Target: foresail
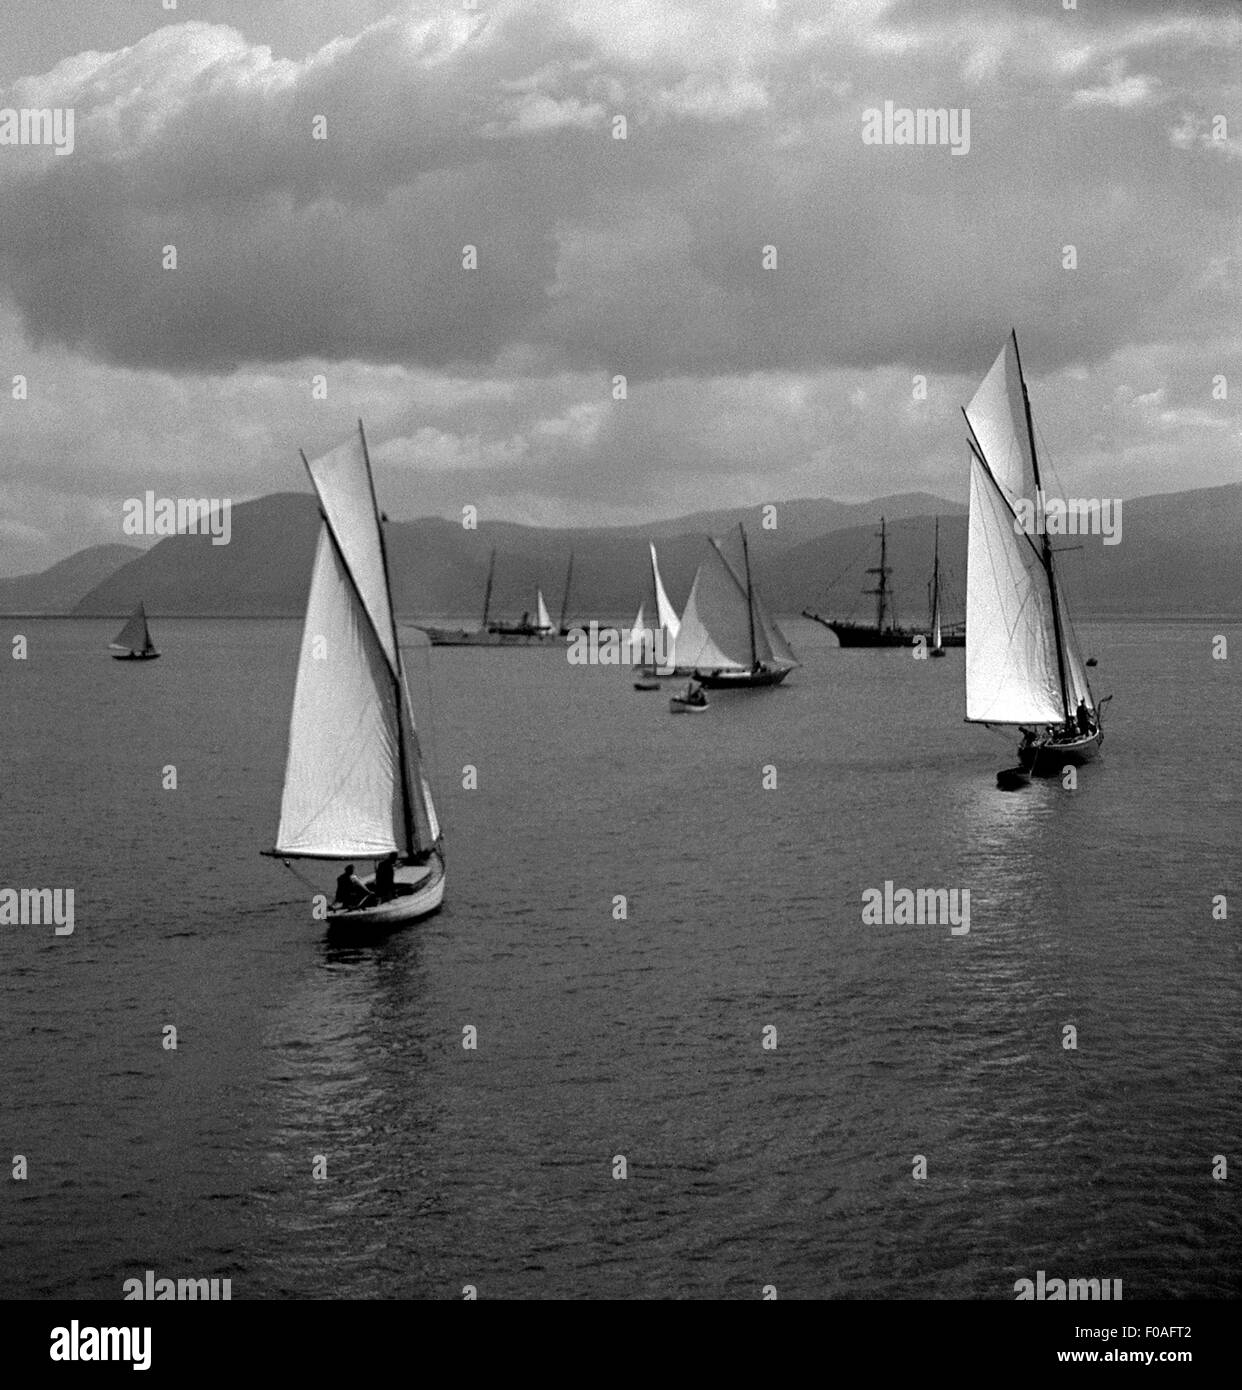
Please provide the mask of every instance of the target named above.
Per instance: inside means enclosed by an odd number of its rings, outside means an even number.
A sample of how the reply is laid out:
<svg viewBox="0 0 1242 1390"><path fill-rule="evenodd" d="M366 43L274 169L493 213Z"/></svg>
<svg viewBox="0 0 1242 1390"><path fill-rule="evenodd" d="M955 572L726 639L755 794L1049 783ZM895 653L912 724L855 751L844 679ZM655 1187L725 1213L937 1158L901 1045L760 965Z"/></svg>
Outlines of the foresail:
<svg viewBox="0 0 1242 1390"><path fill-rule="evenodd" d="M307 463L323 511L335 537L392 672L399 673L399 661L371 481L360 432L335 449Z"/></svg>
<svg viewBox="0 0 1242 1390"><path fill-rule="evenodd" d="M967 581L966 716L968 720L1001 723L1058 723L1065 720L1051 607L1051 592L1041 559L1028 535L1015 531L1013 514L983 464L972 453Z"/></svg>
<svg viewBox="0 0 1242 1390"><path fill-rule="evenodd" d="M420 740L415 726L408 688L406 688L404 707L405 728L404 732L407 755L408 781L412 796L411 813L412 817L413 843L412 848L417 852L434 847L440 839L441 830L429 783L424 773Z"/></svg>
<svg viewBox="0 0 1242 1390"><path fill-rule="evenodd" d="M375 858L406 847L399 761L398 710L394 680L374 624L362 607L325 525L321 526L303 635L292 714L277 852L328 858Z"/></svg>
<svg viewBox="0 0 1242 1390"><path fill-rule="evenodd" d="M541 590L537 590L537 625L540 631L551 632L553 627Z"/></svg>

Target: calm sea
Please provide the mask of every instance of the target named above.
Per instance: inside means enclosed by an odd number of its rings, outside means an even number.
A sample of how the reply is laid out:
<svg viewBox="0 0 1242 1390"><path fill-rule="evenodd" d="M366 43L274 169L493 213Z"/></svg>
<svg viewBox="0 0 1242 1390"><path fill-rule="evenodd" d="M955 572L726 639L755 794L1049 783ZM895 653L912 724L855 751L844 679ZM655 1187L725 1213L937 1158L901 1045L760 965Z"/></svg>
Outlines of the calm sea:
<svg viewBox="0 0 1242 1390"><path fill-rule="evenodd" d="M1083 628L1108 705L1104 756L1070 792L1054 782L1011 795L994 789L995 770L1013 764L1013 740L962 723L962 653L918 663L907 652L843 652L821 628L789 623L804 665L777 691L719 695L703 716L671 718L664 695L636 693L620 670L571 667L557 650L406 650L448 842L448 898L443 914L374 946L335 946L309 914L310 888L260 852L275 835L299 622L154 621L161 661L127 665L107 659L114 622L5 620L30 641L26 662L0 652L3 737L0 886L72 887L76 927L0 926L0 1160L26 1156L26 1181L4 1175L0 1296L119 1298L127 1276L231 1277L234 1298L458 1297L469 1283L484 1297L756 1297L771 1283L783 1298L1013 1297L1017 1278L1122 1278L1125 1298L1236 1295L1242 1242L1238 844L1238 652L1214 662L1211 623L1101 625ZM970 889L970 928L863 925L862 893L894 886ZM1228 920L1213 920L1213 895L1230 894ZM1227 1181L1212 1180L1217 1154L1235 1166Z"/></svg>

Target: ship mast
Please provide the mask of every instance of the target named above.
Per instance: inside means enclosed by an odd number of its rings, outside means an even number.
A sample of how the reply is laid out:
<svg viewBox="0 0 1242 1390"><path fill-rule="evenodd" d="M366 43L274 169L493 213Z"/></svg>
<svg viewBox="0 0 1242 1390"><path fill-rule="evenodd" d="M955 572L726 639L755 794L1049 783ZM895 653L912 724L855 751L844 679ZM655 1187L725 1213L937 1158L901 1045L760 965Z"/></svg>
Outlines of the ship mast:
<svg viewBox="0 0 1242 1390"><path fill-rule="evenodd" d="M739 523L744 557L747 588L747 601L752 670L757 668L759 664L757 658L755 632L752 583L747 539L743 524Z"/></svg>
<svg viewBox="0 0 1242 1390"><path fill-rule="evenodd" d="M482 622L482 627L486 631L488 624L493 581L496 551L492 549L489 560L489 567L485 590L485 598Z"/></svg>
<svg viewBox="0 0 1242 1390"><path fill-rule="evenodd" d="M880 566L866 569L867 574L874 573L879 576L877 588L863 591L877 595L877 632L883 631L886 612L887 598L887 576L891 572L886 563L886 530L884 517L882 517L880 534L881 544Z"/></svg>
<svg viewBox="0 0 1242 1390"><path fill-rule="evenodd" d="M566 632L566 622L569 604L573 571L573 563L574 557L572 549L569 558L563 600L559 622L559 630L563 636Z"/></svg>
<svg viewBox="0 0 1242 1390"><path fill-rule="evenodd" d="M1052 546L1045 526L1043 526L1041 559L1047 574L1050 592L1058 663L1058 669L1064 716L1068 723L1070 717L1070 697L1067 676L1060 602L1055 575ZM1015 331L1011 331L1022 392L1036 494L1032 501L1038 512L1042 490L1039 472L1031 408L1019 354Z"/></svg>

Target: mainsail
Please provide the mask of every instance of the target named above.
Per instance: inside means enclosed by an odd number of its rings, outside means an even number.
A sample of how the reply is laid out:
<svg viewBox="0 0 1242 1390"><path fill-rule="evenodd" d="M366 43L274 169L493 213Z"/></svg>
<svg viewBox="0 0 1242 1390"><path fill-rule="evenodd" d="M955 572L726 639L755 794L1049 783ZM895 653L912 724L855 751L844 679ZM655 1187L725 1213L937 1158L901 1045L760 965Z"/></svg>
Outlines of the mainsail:
<svg viewBox="0 0 1242 1390"><path fill-rule="evenodd" d="M306 465L318 496L322 516L298 668L276 853L328 859L378 858L394 850L407 858L436 845L440 831L421 760L398 644L383 544L361 423L358 437Z"/></svg>
<svg viewBox="0 0 1242 1390"><path fill-rule="evenodd" d="M143 603L140 601L133 613L116 637L109 645L114 649L127 652L143 652L154 650L150 637Z"/></svg>
<svg viewBox="0 0 1242 1390"><path fill-rule="evenodd" d="M1029 535L1018 520L1017 502L1034 503L1040 483L1015 336L1011 335L965 411L971 432L970 499L967 587L966 716L970 722L1056 724L1066 722L1081 700L1094 707L1085 672L1054 577L1052 553L1045 537Z"/></svg>

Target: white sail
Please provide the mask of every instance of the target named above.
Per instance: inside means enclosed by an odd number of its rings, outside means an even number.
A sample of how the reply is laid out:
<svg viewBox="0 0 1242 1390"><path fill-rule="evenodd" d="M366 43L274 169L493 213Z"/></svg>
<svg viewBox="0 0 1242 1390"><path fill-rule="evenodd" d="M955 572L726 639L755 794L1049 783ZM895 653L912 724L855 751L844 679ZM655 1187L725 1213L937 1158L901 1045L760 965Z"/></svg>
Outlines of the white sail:
<svg viewBox="0 0 1242 1390"><path fill-rule="evenodd" d="M340 549L347 568L394 674L399 671L399 659L372 484L360 437L352 437L337 448L307 464L325 516Z"/></svg>
<svg viewBox="0 0 1242 1390"><path fill-rule="evenodd" d="M440 827L425 777L393 620L382 538L361 429L359 436L307 466L319 499L322 517L297 676L276 853L324 858L378 858L394 850L405 856L435 845Z"/></svg>
<svg viewBox="0 0 1242 1390"><path fill-rule="evenodd" d="M972 456L967 576L966 719L1000 723L1058 723L1064 720L1050 593L1042 560L1030 536L1014 532L1014 516L982 462Z"/></svg>
<svg viewBox="0 0 1242 1390"><path fill-rule="evenodd" d="M670 639L676 640L680 626L680 621L675 608L667 596L660 573L654 543L649 543L651 565L656 601L658 625L664 629Z"/></svg>
<svg viewBox="0 0 1242 1390"><path fill-rule="evenodd" d="M109 644L111 648L122 651L148 651L152 646L146 620L144 605L140 602L134 612L113 641Z"/></svg>
<svg viewBox="0 0 1242 1390"><path fill-rule="evenodd" d="M398 708L385 652L342 563L325 522L320 531L297 676L280 821L275 848L281 853L330 858L377 858L406 846L398 747Z"/></svg>
<svg viewBox="0 0 1242 1390"><path fill-rule="evenodd" d="M933 593L931 623L931 650L940 650L942 645L941 604L939 569L938 532L938 520L937 518L935 540L935 552L933 582Z"/></svg>
<svg viewBox="0 0 1242 1390"><path fill-rule="evenodd" d="M1044 560L1041 537L1026 533L1017 523L1016 504L1024 499L1034 506L1037 484L1015 338L1012 333L965 412L980 453L972 445L967 585L966 718L980 722L1049 724L1064 723L1082 697L1093 704L1063 602L1055 618L1053 589ZM1057 619L1062 620L1062 643L1069 708L1063 695L1056 633Z"/></svg>
<svg viewBox="0 0 1242 1390"><path fill-rule="evenodd" d="M543 633L551 633L554 629L541 590L537 590L537 626L539 631Z"/></svg>
<svg viewBox="0 0 1242 1390"><path fill-rule="evenodd" d="M627 635L633 665L640 666L651 663L654 659L654 635L646 623L645 616L645 603L641 603L633 624Z"/></svg>
<svg viewBox="0 0 1242 1390"><path fill-rule="evenodd" d="M750 626L744 589L740 593L735 575L714 543L696 574L681 622L677 643L678 666L708 670L749 670L752 665ZM764 651L759 650L760 629L756 624L756 656L762 661L771 655L764 642Z"/></svg>

